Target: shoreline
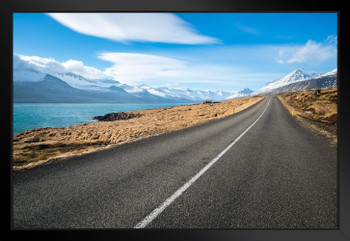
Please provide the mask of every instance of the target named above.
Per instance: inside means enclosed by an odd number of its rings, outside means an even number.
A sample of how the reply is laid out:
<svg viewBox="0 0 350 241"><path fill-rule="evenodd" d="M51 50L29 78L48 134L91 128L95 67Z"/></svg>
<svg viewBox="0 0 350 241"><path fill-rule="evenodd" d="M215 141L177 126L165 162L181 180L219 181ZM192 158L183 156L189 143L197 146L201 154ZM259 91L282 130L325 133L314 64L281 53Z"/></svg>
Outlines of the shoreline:
<svg viewBox="0 0 350 241"><path fill-rule="evenodd" d="M22 132L38 128L53 128L68 127L73 125L97 122L91 117L113 112L135 111L176 106L197 104L193 102L183 103L129 103L110 103L105 103L13 103L13 125L12 134L13 136ZM29 119L29 123L23 122L33 110L33 107L37 117L33 120ZM66 117L66 108L62 108L62 106L67 106L72 115ZM40 119L50 119L50 122L44 121L44 122ZM44 111L45 108L53 111L48 112ZM59 118L58 116L64 116Z"/></svg>
<svg viewBox="0 0 350 241"><path fill-rule="evenodd" d="M246 97L242 98L209 104L194 104L151 109L135 111L123 111L126 113L140 114L141 116L125 120L107 121L100 121L74 125L67 127L62 127L52 128L48 127L42 128L37 128L21 132L13 136L13 170L20 170L51 162L52 161L89 153L113 147L135 141L188 127L208 121L212 119L219 119L233 114L233 108L236 113L243 110L260 101L263 97Z"/></svg>

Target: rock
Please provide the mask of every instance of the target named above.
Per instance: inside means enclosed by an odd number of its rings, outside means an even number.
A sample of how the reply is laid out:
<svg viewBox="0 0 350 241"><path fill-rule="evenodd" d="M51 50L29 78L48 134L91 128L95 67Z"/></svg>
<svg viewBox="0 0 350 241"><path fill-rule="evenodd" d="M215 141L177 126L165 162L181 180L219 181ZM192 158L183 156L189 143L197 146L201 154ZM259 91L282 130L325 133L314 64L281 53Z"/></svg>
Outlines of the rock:
<svg viewBox="0 0 350 241"><path fill-rule="evenodd" d="M318 89L314 91L314 95L317 96L319 96L321 92L321 89Z"/></svg>
<svg viewBox="0 0 350 241"><path fill-rule="evenodd" d="M121 120L125 120L130 119L136 117L140 117L141 115L142 114L127 113L123 112L119 112L117 113L109 113L102 116L94 116L93 118L94 120L103 121L110 121Z"/></svg>

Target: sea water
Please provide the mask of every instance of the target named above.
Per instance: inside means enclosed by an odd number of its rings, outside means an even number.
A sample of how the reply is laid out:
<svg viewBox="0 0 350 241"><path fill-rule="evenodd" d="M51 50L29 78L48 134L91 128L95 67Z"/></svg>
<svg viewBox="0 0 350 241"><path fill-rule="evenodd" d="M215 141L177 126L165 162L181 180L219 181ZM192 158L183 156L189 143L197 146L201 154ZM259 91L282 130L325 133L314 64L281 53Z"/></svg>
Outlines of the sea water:
<svg viewBox="0 0 350 241"><path fill-rule="evenodd" d="M99 103L36 103L13 103L13 134L16 134L22 131L40 127L66 127L77 124L92 122L97 122L91 118L98 115L104 115L108 113L112 113L125 111L146 110L144 109L162 108L181 105L187 105L183 103L173 103L151 104L121 104L109 103L107 104Z"/></svg>

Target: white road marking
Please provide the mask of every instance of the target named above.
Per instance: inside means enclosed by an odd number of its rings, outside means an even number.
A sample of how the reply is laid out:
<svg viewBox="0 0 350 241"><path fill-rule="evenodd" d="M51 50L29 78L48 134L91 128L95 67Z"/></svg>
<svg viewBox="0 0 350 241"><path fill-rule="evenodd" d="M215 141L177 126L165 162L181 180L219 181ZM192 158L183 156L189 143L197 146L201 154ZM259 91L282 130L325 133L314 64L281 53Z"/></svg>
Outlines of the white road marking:
<svg viewBox="0 0 350 241"><path fill-rule="evenodd" d="M171 196L164 201L161 205L154 210L146 217L133 228L144 228L150 223L172 203L177 198L185 191L203 174L216 162L234 145L238 142L238 140L254 126L264 114L270 103L271 99L270 99L267 105L262 113L244 132L239 136L228 146L217 156L194 176L180 188Z"/></svg>

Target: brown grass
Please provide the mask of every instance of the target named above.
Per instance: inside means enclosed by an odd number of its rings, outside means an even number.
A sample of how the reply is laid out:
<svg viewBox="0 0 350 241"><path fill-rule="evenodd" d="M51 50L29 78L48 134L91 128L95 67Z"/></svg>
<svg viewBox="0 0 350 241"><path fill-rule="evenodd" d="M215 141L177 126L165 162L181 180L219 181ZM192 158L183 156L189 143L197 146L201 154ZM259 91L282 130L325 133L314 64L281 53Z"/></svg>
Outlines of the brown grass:
<svg viewBox="0 0 350 241"><path fill-rule="evenodd" d="M258 102L263 97L248 97L219 103L207 104L200 104L135 111L133 113L142 115L137 118L107 122L97 122L75 125L65 128L38 128L22 132L13 137L13 160L14 170L32 167L52 160L65 158L72 156L79 155L103 149L157 135L188 127L214 119L222 118L233 114L233 108L236 113Z"/></svg>
<svg viewBox="0 0 350 241"><path fill-rule="evenodd" d="M285 107L292 113L293 108L295 113L296 118L316 132L324 136L329 140L332 145L337 146L337 88L331 88L329 89L322 89L320 95L314 95L314 90L305 91L296 93L281 95L279 98Z"/></svg>

